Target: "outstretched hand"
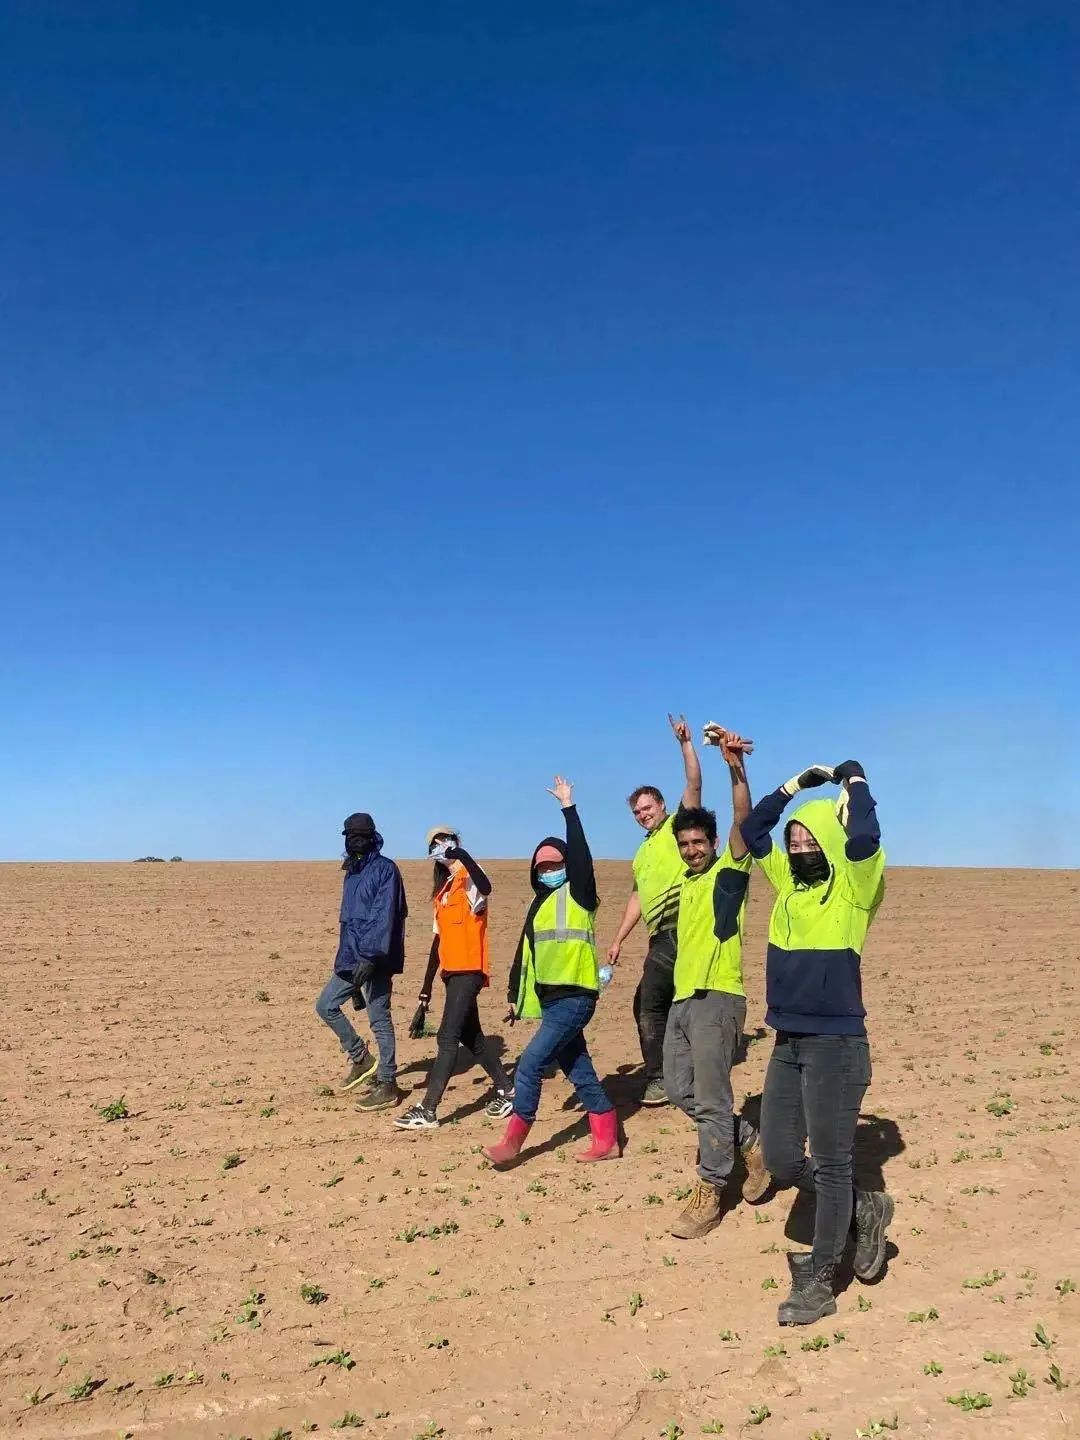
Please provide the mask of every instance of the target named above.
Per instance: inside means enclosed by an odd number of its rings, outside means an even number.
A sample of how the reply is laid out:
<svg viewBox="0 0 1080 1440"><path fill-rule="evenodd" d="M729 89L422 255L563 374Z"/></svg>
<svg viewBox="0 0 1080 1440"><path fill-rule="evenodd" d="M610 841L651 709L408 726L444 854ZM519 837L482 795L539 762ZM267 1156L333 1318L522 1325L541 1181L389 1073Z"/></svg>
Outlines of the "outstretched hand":
<svg viewBox="0 0 1080 1440"><path fill-rule="evenodd" d="M556 798L562 808L566 808L573 804L573 784L563 776L555 775L553 782L553 786L548 788L548 793Z"/></svg>
<svg viewBox="0 0 1080 1440"><path fill-rule="evenodd" d="M677 719L669 712L667 716L668 721L675 737L680 744L690 743L692 739L690 726L684 715L680 715Z"/></svg>
<svg viewBox="0 0 1080 1440"><path fill-rule="evenodd" d="M835 782L835 776L833 767L822 765L813 765L804 770L786 782L780 788L790 797L803 790Z"/></svg>
<svg viewBox="0 0 1080 1440"><path fill-rule="evenodd" d="M753 740L728 729L714 722L709 722L704 726L703 735L705 745L720 748L724 760L731 767L741 766L743 758L753 752L754 746Z"/></svg>

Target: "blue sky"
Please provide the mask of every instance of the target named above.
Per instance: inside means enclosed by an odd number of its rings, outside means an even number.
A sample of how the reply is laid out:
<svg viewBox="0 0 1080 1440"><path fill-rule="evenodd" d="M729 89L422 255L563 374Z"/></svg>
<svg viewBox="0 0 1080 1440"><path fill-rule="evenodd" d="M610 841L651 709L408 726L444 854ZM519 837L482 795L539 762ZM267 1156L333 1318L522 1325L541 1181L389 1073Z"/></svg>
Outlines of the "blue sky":
<svg viewBox="0 0 1080 1440"><path fill-rule="evenodd" d="M741 728L759 741L751 778L761 793L806 763L858 756L872 775L892 859L927 864L1080 864L1077 701L1080 256L1080 18L1073 4L639 3L282 6L8 0L0 72L7 140L0 154L0 467L4 783L0 856L22 858L303 857L335 854L344 813L372 809L395 854L418 854L429 822L453 821L480 854L523 854L558 816L543 788L556 767L570 774L597 854L626 855L638 837L622 798L638 782L678 792L679 758L663 717L670 707ZM726 783L712 754L706 795L726 804Z"/></svg>

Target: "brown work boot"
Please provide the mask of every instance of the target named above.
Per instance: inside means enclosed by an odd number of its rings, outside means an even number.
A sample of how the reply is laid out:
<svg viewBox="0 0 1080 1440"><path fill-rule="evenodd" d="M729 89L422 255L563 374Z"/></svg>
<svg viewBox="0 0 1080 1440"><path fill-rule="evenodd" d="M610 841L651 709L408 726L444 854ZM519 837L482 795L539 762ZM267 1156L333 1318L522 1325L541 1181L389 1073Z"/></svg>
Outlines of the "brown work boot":
<svg viewBox="0 0 1080 1440"><path fill-rule="evenodd" d="M739 1146L746 1168L746 1177L743 1184L742 1197L746 1202L755 1203L761 1200L769 1190L772 1178L764 1164L758 1132L746 1126L746 1137Z"/></svg>
<svg viewBox="0 0 1080 1440"><path fill-rule="evenodd" d="M687 1239L698 1238L705 1235L719 1223L722 1216L722 1204L723 1188L698 1180L684 1210L671 1227L670 1233L674 1238Z"/></svg>

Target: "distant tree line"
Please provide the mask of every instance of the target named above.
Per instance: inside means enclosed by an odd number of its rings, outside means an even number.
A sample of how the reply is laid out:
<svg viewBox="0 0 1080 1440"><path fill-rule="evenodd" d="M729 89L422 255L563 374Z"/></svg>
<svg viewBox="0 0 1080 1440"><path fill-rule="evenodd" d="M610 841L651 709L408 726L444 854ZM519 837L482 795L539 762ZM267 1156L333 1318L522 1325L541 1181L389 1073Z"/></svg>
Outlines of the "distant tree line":
<svg viewBox="0 0 1080 1440"><path fill-rule="evenodd" d="M163 857L148 855L141 857L137 857L133 863L165 863ZM179 855L170 856L170 863L182 863L183 857Z"/></svg>

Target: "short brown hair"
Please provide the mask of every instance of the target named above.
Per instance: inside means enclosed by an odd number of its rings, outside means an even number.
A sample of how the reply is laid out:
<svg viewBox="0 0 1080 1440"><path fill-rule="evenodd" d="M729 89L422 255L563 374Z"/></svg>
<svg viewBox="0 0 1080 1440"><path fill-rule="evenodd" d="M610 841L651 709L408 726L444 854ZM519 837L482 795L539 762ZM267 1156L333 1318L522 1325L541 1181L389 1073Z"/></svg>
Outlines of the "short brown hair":
<svg viewBox="0 0 1080 1440"><path fill-rule="evenodd" d="M627 802L631 809L635 806L638 800L645 795L649 795L653 797L662 805L665 803L663 795L656 786L646 785L638 787L631 792L627 799Z"/></svg>

